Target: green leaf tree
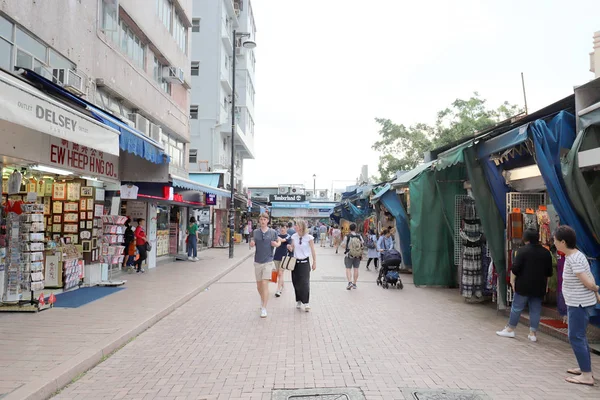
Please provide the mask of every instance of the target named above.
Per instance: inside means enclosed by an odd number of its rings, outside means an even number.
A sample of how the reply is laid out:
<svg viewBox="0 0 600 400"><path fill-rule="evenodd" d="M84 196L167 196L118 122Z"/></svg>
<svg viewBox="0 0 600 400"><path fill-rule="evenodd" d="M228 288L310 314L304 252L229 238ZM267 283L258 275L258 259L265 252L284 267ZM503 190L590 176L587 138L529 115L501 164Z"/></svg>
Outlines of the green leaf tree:
<svg viewBox="0 0 600 400"><path fill-rule="evenodd" d="M486 104L486 100L482 99L476 91L468 100L457 99L447 108L438 112L436 120L434 124L419 123L409 126L394 123L388 119L376 118L376 122L380 125L379 135L380 139L372 146L374 150L381 152L379 164L380 181L390 180L398 170L411 170L421 163L425 152L449 144L467 136L471 136L500 122L524 112L519 106L505 102L496 109L489 109Z"/></svg>

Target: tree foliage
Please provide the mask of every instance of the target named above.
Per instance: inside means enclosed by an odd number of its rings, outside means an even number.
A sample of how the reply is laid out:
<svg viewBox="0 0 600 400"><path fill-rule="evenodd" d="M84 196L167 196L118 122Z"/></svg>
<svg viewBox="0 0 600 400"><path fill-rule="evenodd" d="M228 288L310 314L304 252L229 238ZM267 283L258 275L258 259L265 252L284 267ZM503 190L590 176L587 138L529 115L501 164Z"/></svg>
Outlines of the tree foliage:
<svg viewBox="0 0 600 400"><path fill-rule="evenodd" d="M451 143L485 129L523 112L519 106L505 102L496 109L487 108L486 101L476 92L467 100L457 99L447 108L438 112L436 120L434 124L419 123L409 126L393 123L390 119L375 118L380 127L379 133L380 139L373 145L373 149L382 153L379 162L380 181L388 180L399 170L411 170L421 163L425 152Z"/></svg>

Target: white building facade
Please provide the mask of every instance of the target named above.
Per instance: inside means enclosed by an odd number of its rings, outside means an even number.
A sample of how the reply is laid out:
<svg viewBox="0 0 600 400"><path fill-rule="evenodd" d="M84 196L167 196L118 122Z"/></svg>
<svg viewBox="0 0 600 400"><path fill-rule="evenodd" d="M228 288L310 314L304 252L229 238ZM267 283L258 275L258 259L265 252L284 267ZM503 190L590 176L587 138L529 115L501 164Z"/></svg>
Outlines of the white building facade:
<svg viewBox="0 0 600 400"><path fill-rule="evenodd" d="M242 190L243 159L254 159L255 51L241 47L243 40L255 40L256 29L250 0L193 0L191 63L191 91L190 112L191 140L189 156L189 173L205 171L223 172L225 185L229 187L231 156L231 103L233 92L233 57L236 57L236 134L234 142L235 150L235 187L239 194ZM232 54L233 48L233 30L251 34L248 38L242 40L238 38L236 55Z"/></svg>

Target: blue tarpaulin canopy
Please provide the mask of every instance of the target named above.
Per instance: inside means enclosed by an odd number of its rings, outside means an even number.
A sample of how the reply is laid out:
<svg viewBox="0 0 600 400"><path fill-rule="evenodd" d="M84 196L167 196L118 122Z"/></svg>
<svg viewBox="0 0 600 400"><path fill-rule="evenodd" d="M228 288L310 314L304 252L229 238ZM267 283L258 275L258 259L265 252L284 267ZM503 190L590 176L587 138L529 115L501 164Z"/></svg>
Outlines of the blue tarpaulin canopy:
<svg viewBox="0 0 600 400"><path fill-rule="evenodd" d="M230 198L231 196L230 192L226 190L213 187L194 182L194 181L179 177L171 176L172 180L173 186L185 189L208 193L223 197Z"/></svg>
<svg viewBox="0 0 600 400"><path fill-rule="evenodd" d="M479 158L483 158L495 153L497 153L516 146L526 141L527 139L527 129L530 124L525 124L493 138L479 144L477 148L477 153Z"/></svg>
<svg viewBox="0 0 600 400"><path fill-rule="evenodd" d="M191 180L197 183L207 186L217 188L219 187L220 180L221 174L219 173L196 173L190 172L189 175Z"/></svg>

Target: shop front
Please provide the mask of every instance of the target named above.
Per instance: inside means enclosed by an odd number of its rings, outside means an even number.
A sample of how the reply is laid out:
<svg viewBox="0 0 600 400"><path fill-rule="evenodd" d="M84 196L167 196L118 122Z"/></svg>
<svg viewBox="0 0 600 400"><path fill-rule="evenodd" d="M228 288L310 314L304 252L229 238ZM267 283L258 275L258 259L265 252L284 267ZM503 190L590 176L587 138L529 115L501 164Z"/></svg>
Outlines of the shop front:
<svg viewBox="0 0 600 400"><path fill-rule="evenodd" d="M0 71L0 168L2 172L2 194L0 244L0 302L14 306L26 301L34 308L38 307L37 300L42 291L74 289L94 276L102 278L103 240L102 217L108 212L105 208L105 186L119 184L119 133L92 118L83 110L76 109L49 96L18 77Z"/></svg>

